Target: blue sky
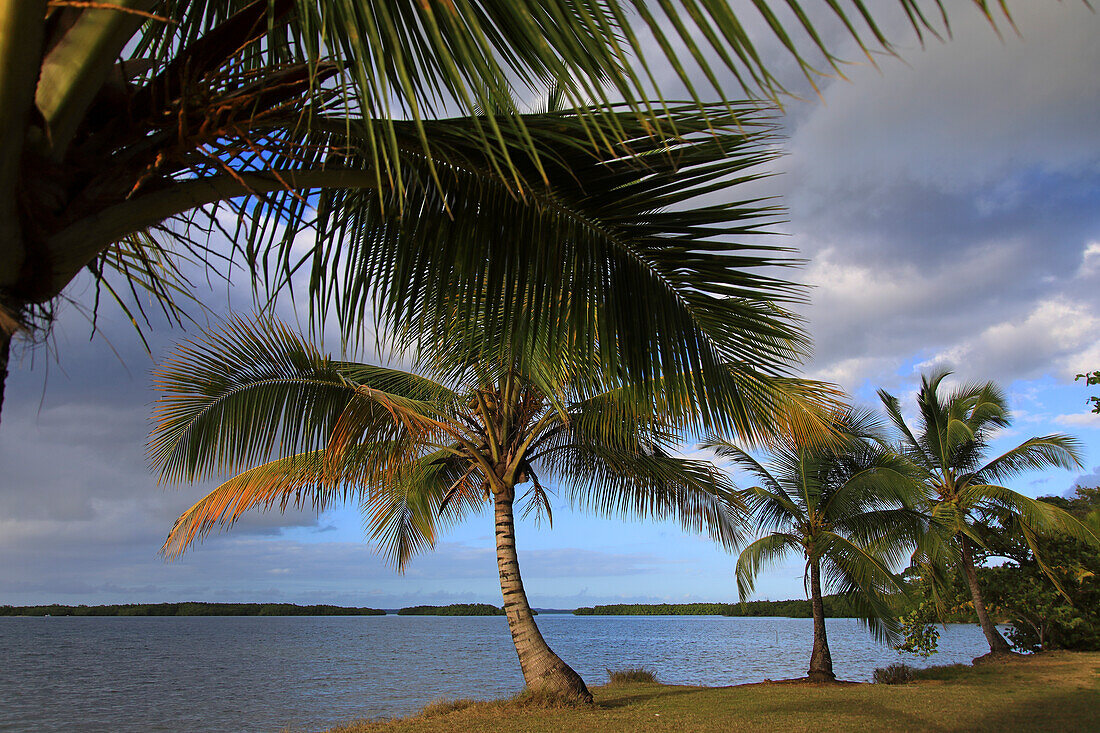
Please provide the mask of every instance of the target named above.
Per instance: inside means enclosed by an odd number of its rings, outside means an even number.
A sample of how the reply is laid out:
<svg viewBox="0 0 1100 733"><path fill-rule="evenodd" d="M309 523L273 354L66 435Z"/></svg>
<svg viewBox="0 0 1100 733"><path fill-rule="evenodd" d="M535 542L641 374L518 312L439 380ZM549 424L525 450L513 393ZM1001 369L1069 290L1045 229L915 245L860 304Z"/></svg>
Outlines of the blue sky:
<svg viewBox="0 0 1100 733"><path fill-rule="evenodd" d="M849 68L847 81L825 81L821 99L788 103L780 175L758 186L759 193L782 195L790 213L786 241L810 260L797 277L814 287L804 313L817 348L807 374L836 381L866 405L875 405L875 389L884 386L910 404L921 371L946 364L965 379L994 379L1007 389L1017 419L993 447L1002 450L1031 435L1072 431L1086 444L1085 469L1024 475L1013 486L1028 495L1063 494L1077 482L1100 483L1100 417L1087 414L1087 390L1073 374L1100 367L1100 81L1100 19L1075 3L1013 2L1021 34L998 39L974 14L957 13L951 43L902 47L902 59ZM433 554L414 560L406 576L395 575L365 544L355 510L251 517L228 534L215 535L178 562L167 564L155 555L175 516L210 487L158 488L142 457L152 398L147 376L152 363L123 319L104 312L105 339L88 340L89 328L74 305L65 308L51 347L25 352L13 364L0 432L0 603L92 603L191 599L353 604L390 607L420 603L499 600L488 512L451 531ZM571 607L605 602L734 600L733 557L673 526L579 516L557 500L552 531L523 522L517 533L528 592L535 605ZM792 560L761 579L757 597L782 598L802 596L801 568ZM158 326L151 339L155 358L184 334ZM91 304L88 287L78 285L67 294L77 303ZM225 290L203 297L220 309Z"/></svg>

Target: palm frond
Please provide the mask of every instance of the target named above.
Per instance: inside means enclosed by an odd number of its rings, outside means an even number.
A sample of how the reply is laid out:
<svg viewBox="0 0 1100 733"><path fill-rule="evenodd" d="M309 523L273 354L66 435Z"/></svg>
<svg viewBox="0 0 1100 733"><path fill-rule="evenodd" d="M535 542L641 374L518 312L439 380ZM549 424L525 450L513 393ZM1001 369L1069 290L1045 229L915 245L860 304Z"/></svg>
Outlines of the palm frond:
<svg viewBox="0 0 1100 733"><path fill-rule="evenodd" d="M746 546L739 555L736 566L736 578L740 600L743 602L753 595L755 580L764 567L778 562L791 551L802 551L802 545L796 536L785 533L774 533L758 539Z"/></svg>
<svg viewBox="0 0 1100 733"><path fill-rule="evenodd" d="M283 457L241 473L220 485L184 512L175 522L161 550L166 557L173 559L182 554L195 539L203 539L218 523L228 530L245 512L256 509L266 510L276 506L282 511L292 503L297 507L308 506L319 512L335 501L345 499L351 484L338 480L334 481L327 467L323 450Z"/></svg>
<svg viewBox="0 0 1100 733"><path fill-rule="evenodd" d="M625 519L674 520L689 532L706 534L729 550L740 542L745 514L743 506L726 481L709 463L673 457L658 449L647 452L625 450L612 446L589 446L565 448L552 457L543 458L544 463L564 484L565 494L573 506L600 515Z"/></svg>
<svg viewBox="0 0 1100 733"><path fill-rule="evenodd" d="M1062 434L1052 434L1028 439L1019 445L985 464L975 472L975 481L987 483L994 481L1000 481L1028 470L1041 470L1049 468L1062 468L1071 470L1084 467L1081 460L1082 442L1074 436Z"/></svg>

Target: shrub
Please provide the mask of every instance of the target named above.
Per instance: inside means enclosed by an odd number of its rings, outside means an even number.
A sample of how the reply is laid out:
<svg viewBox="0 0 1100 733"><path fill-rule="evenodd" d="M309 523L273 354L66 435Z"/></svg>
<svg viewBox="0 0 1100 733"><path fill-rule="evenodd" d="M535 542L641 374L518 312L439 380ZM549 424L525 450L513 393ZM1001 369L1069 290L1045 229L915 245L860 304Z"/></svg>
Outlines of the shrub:
<svg viewBox="0 0 1100 733"><path fill-rule="evenodd" d="M883 668L874 669L873 678L874 682L880 684L902 684L910 682L914 679L916 670L906 664L896 663Z"/></svg>
<svg viewBox="0 0 1100 733"><path fill-rule="evenodd" d="M607 669L610 684L647 683L656 683L657 679L654 672L644 667L635 667L618 670Z"/></svg>
<svg viewBox="0 0 1100 733"><path fill-rule="evenodd" d="M476 704L476 701L468 699L459 699L457 700L438 700L430 702L419 711L415 717L421 719L436 717L468 708Z"/></svg>

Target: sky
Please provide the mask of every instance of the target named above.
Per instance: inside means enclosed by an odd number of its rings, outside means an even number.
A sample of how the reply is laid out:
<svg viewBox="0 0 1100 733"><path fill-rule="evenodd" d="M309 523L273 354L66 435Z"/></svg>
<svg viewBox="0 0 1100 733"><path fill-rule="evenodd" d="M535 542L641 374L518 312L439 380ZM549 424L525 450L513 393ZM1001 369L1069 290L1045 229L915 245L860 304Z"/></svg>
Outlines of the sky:
<svg viewBox="0 0 1100 733"><path fill-rule="evenodd" d="M1100 17L1077 3L1033 0L1011 3L1020 32L999 37L963 2L954 3L953 40L919 45L886 13L900 40L900 57L846 67L846 79L824 79L819 98L789 74L786 79L807 98L787 101L779 174L756 186L758 193L781 196L789 212L784 241L809 261L795 276L812 287L804 315L816 347L805 374L838 383L865 406L874 407L881 386L911 405L922 372L944 365L966 380L995 380L1007 390L1015 419L992 446L1000 452L1033 435L1070 431L1085 444L1083 469L1022 475L1011 487L1031 496L1068 493L1075 484L1100 484L1100 416L1088 413L1088 389L1073 375L1100 367L1100 49ZM489 511L475 515L398 576L367 544L354 506L325 513L256 514L169 564L156 554L175 517L212 486L159 487L143 456L154 396L148 373L174 342L188 334L155 323L148 356L126 321L106 307L99 318L104 336L89 340L91 289L79 281L70 291L49 346L15 353L0 429L0 604L161 602L182 600L326 603L392 608L423 603L500 602ZM734 557L673 524L626 522L580 515L556 498L553 529L521 521L516 536L527 590L534 606L569 608L596 603L734 601ZM756 598L804 597L801 564L792 558L760 578ZM228 297L247 312L247 299L216 285L202 298L223 313Z"/></svg>

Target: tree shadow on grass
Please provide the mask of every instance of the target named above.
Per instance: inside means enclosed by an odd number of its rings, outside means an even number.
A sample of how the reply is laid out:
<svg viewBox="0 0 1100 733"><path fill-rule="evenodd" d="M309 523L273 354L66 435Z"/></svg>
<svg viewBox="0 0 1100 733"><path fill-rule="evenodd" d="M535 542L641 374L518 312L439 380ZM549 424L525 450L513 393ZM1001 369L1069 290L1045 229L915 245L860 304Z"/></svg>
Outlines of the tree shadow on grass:
<svg viewBox="0 0 1100 733"><path fill-rule="evenodd" d="M1065 691L1004 705L992 706L981 713L966 729L980 731L1066 731L1096 731L1100 725L1100 688L1094 683L1091 688L1080 688L1075 691Z"/></svg>
<svg viewBox="0 0 1100 733"><path fill-rule="evenodd" d="M599 708L612 709L625 707L639 703L653 700L658 698L665 699L686 694L694 693L707 688L691 687L670 687L662 685L653 685L651 689L642 688L628 695L602 700L597 697L595 706Z"/></svg>

